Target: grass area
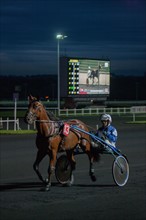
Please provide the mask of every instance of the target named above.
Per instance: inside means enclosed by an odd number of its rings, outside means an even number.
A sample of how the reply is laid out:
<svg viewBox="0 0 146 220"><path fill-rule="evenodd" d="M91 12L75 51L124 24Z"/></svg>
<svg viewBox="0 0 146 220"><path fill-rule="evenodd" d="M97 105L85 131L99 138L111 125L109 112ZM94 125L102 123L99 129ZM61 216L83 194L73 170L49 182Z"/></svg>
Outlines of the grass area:
<svg viewBox="0 0 146 220"><path fill-rule="evenodd" d="M0 135L11 135L24 134L34 134L37 132L34 130L15 130L17 131L11 130L0 130Z"/></svg>

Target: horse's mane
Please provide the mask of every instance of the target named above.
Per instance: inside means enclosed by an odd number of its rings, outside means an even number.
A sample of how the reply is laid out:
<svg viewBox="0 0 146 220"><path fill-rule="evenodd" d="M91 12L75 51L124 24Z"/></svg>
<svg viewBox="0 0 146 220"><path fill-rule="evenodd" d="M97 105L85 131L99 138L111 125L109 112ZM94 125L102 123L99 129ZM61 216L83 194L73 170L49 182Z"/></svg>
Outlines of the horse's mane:
<svg viewBox="0 0 146 220"><path fill-rule="evenodd" d="M60 119L55 116L53 112L47 111L46 111L48 116L50 120L55 121L59 121Z"/></svg>

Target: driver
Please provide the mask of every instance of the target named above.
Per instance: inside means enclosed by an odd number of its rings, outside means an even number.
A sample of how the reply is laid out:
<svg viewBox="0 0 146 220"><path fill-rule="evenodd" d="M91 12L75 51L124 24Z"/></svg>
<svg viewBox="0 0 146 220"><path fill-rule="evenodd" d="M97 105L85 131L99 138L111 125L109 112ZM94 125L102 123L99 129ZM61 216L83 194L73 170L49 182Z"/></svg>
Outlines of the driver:
<svg viewBox="0 0 146 220"><path fill-rule="evenodd" d="M111 125L112 121L112 119L110 115L108 114L104 114L102 115L100 121L101 119L102 126L100 127L99 128L97 131L96 135L100 138L102 138L106 143L110 144L115 147L115 144L117 140L117 132L116 128Z"/></svg>

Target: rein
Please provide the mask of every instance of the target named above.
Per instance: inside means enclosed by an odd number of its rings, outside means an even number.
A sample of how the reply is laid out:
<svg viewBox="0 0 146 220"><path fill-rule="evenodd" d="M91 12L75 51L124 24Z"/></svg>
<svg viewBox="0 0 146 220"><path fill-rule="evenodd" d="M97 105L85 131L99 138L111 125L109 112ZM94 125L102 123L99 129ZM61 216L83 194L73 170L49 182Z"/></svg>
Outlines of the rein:
<svg viewBox="0 0 146 220"><path fill-rule="evenodd" d="M52 123L63 122L61 121L55 121L43 120L35 120L37 122L48 123Z"/></svg>
<svg viewBox="0 0 146 220"><path fill-rule="evenodd" d="M70 127L70 130L75 134L79 137L77 138L80 139L82 138L82 134L79 133L81 132L78 132L72 128L72 125L80 126L80 122L79 124L78 121L74 119L72 120L67 121L59 120L49 120L47 119L37 120L36 117L34 121L37 123L43 123L50 124L49 132L51 137L52 135L56 134L56 128L57 130L59 129L60 131L60 128L63 124L64 126L65 121ZM37 106L34 107L36 108L34 108L36 112L43 106L41 103ZM31 110L29 114L32 116L30 117L35 116L36 116L36 113L32 113ZM35 103L36 100L35 100L31 103ZM88 124L87 127L89 127ZM47 115L49 116L48 113Z"/></svg>

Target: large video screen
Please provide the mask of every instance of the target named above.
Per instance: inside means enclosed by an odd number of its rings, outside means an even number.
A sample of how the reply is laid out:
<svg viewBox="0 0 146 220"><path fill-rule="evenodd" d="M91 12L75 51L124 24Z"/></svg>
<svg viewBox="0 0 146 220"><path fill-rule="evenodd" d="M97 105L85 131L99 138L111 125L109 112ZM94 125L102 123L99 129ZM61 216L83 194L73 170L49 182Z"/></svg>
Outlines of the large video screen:
<svg viewBox="0 0 146 220"><path fill-rule="evenodd" d="M68 59L68 95L94 95L98 94L107 95L109 94L110 80L110 61L105 60L85 59L75 59L72 58Z"/></svg>

